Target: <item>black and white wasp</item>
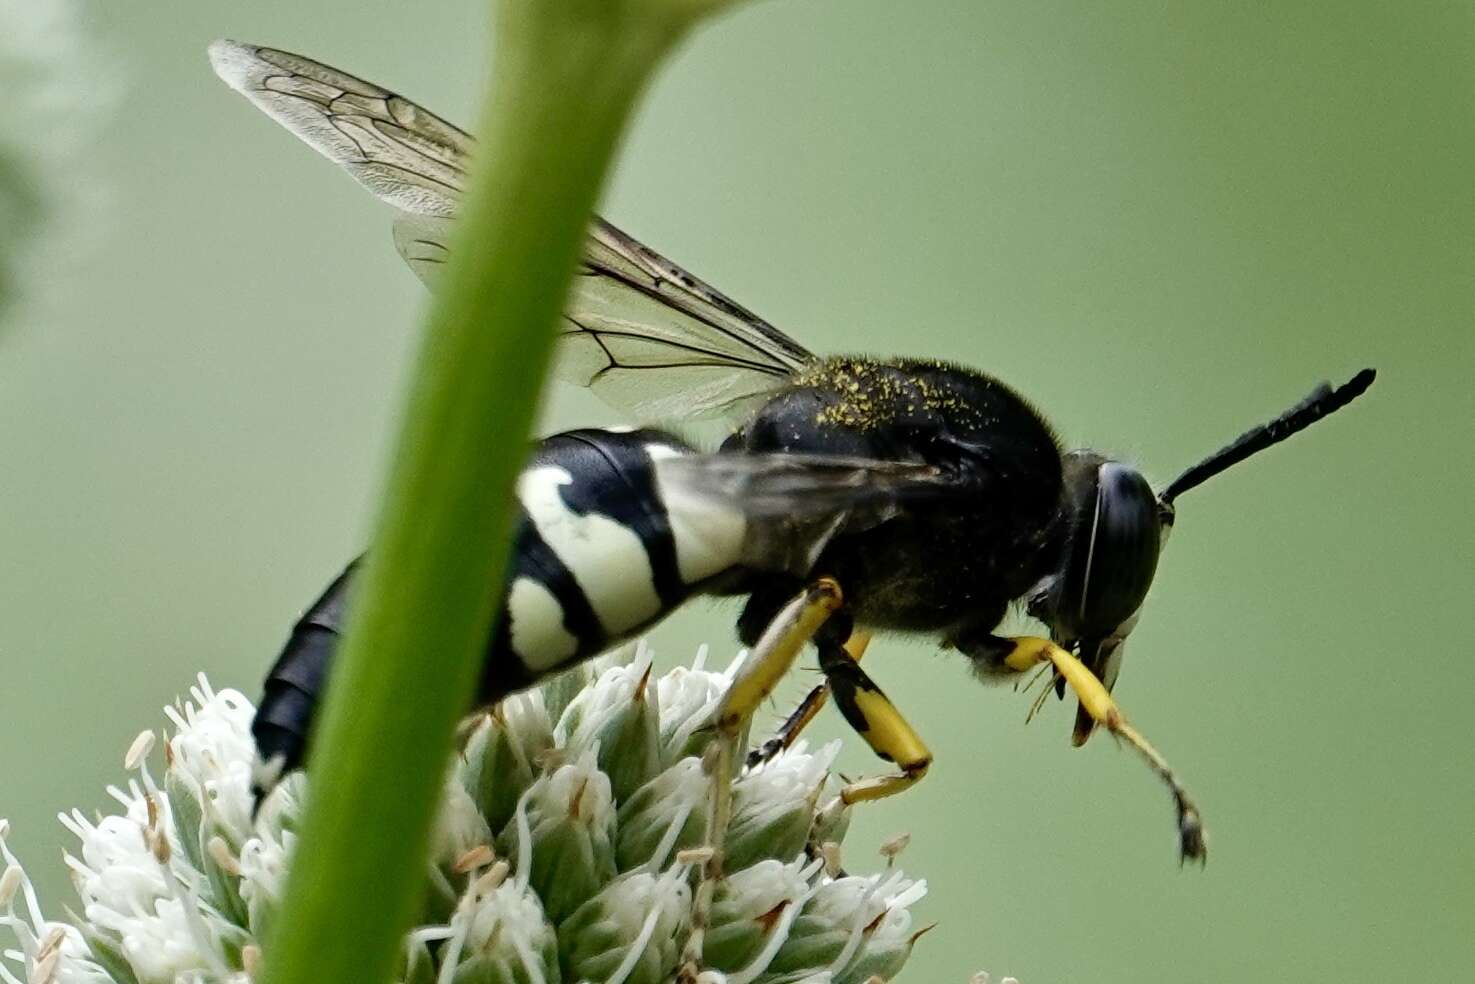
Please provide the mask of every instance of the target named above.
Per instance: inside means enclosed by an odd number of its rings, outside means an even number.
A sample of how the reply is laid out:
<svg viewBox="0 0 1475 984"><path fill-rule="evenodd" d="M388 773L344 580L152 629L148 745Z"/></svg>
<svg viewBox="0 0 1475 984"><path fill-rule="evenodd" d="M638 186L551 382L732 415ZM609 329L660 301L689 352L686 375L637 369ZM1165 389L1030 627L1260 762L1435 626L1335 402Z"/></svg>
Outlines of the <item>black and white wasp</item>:
<svg viewBox="0 0 1475 984"><path fill-rule="evenodd" d="M1205 848L1199 814L1161 757L1132 729L1108 695L1119 671L1124 641L1137 621L1182 492L1350 402L1373 382L1369 369L1336 390L1324 385L1303 402L1201 462L1156 494L1136 468L1091 450L1064 451L1041 414L1005 384L979 371L931 360L816 356L748 310L602 220L595 219L561 326L560 375L641 421L716 414L737 424L716 452L703 453L669 432L586 428L537 442L516 491L520 512L511 569L500 587L501 613L488 645L477 700L487 704L640 632L698 593L744 597L737 635L764 654L764 640L778 633L815 643L826 679L759 755L790 742L827 695L898 774L847 786L846 803L888 795L916 782L931 762L930 752L856 663L873 630L923 634L963 653L982 677L1007 676L1047 662L1080 699L1075 741L1102 723L1144 753L1174 792L1183 858L1203 859ZM221 41L209 50L219 77L394 208L394 244L431 288L443 263L474 143L462 130L384 88L284 51ZM253 730L262 759L280 769L297 768L344 617L353 565L302 616L268 678ZM1049 639L994 634L1011 604L1020 603L1049 630Z"/></svg>

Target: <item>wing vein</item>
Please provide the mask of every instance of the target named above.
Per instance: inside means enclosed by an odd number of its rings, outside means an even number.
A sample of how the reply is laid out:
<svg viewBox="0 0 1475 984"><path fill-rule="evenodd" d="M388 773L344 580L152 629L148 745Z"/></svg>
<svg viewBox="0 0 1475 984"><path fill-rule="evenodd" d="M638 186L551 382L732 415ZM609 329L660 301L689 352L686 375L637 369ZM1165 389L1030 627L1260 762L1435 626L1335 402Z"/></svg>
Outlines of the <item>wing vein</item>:
<svg viewBox="0 0 1475 984"><path fill-rule="evenodd" d="M558 371L565 379L594 390L606 402L635 416L735 415L752 406L816 357L768 322L624 232L596 217L586 242L584 259L566 308L567 320L579 330L564 333ZM344 169L365 188L396 209L395 246L414 272L433 288L450 248L451 230L475 142L466 132L392 91L297 54L229 41L216 41L209 49L216 74L278 123Z"/></svg>

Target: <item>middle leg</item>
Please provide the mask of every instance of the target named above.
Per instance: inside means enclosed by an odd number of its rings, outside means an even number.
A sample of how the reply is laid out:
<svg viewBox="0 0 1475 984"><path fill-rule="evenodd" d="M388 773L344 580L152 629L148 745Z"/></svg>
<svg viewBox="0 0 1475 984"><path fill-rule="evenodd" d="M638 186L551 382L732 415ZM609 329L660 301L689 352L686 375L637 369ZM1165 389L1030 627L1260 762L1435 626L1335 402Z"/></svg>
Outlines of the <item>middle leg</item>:
<svg viewBox="0 0 1475 984"><path fill-rule="evenodd" d="M899 773L850 782L841 790L839 798L843 805L884 798L904 791L922 779L932 764L932 754L920 737L890 700L860 667L847 648L834 642L820 641L820 666L833 699L848 723L879 757L898 766Z"/></svg>

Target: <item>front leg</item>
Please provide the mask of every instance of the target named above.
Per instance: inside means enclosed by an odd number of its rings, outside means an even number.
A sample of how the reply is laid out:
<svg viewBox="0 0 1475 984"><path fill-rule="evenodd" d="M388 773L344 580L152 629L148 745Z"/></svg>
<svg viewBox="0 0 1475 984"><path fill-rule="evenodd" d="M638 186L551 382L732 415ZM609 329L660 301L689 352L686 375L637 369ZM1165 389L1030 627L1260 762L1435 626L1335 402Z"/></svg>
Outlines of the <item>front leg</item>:
<svg viewBox="0 0 1475 984"><path fill-rule="evenodd" d="M1162 755L1131 725L1104 685L1089 668L1075 656L1049 640L1036 637L1007 638L988 636L981 640L969 642L959 647L977 663L980 674L1018 673L1027 671L1045 662L1051 663L1057 673L1078 697L1082 710L1092 719L1139 752L1169 788L1175 802L1180 841L1180 859L1205 862L1207 853L1206 840L1200 812Z"/></svg>
<svg viewBox="0 0 1475 984"><path fill-rule="evenodd" d="M887 697L861 668L845 647L832 643L822 643L820 649L820 665L835 703L849 724L879 757L898 766L899 774L870 778L848 783L841 791L840 800L845 805L884 798L907 790L924 776L932 763L932 754L916 732Z"/></svg>

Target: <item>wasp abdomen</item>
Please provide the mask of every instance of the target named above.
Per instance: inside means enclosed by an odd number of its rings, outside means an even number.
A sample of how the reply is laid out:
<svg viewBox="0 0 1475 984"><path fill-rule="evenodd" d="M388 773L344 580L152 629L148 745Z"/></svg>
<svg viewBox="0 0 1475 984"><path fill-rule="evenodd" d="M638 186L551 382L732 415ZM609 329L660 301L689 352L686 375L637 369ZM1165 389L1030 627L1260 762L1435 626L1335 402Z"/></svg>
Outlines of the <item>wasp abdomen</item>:
<svg viewBox="0 0 1475 984"><path fill-rule="evenodd" d="M500 592L499 616L485 658L477 694L478 704L495 701L559 669L602 652L660 619L715 577L739 565L746 527L742 516L708 500L690 498L663 486L655 464L663 459L695 453L690 446L663 431L587 429L562 433L541 441L516 485L518 516L512 553ZM287 770L301 765L307 735L345 618L355 561L301 618L270 674L252 728L263 762L276 758Z"/></svg>
<svg viewBox="0 0 1475 984"><path fill-rule="evenodd" d="M691 448L669 434L648 430L622 432L590 429L559 434L544 441L518 481L517 493L522 517L503 601L503 618L492 656L500 647L527 672L522 685L549 671L595 654L644 627L684 601L700 583L738 563L744 527L736 516L714 517L712 504L688 505L680 496L668 496L656 475L656 461L692 453ZM481 697L490 701L508 692L493 679L486 679ZM489 675L509 665L509 660L493 658L486 664Z"/></svg>
<svg viewBox="0 0 1475 984"><path fill-rule="evenodd" d="M287 643L267 677L252 729L261 762L280 761L284 767L293 768L299 765L307 733L331 657L342 629L348 590L359 562L356 558L329 586L297 622Z"/></svg>

